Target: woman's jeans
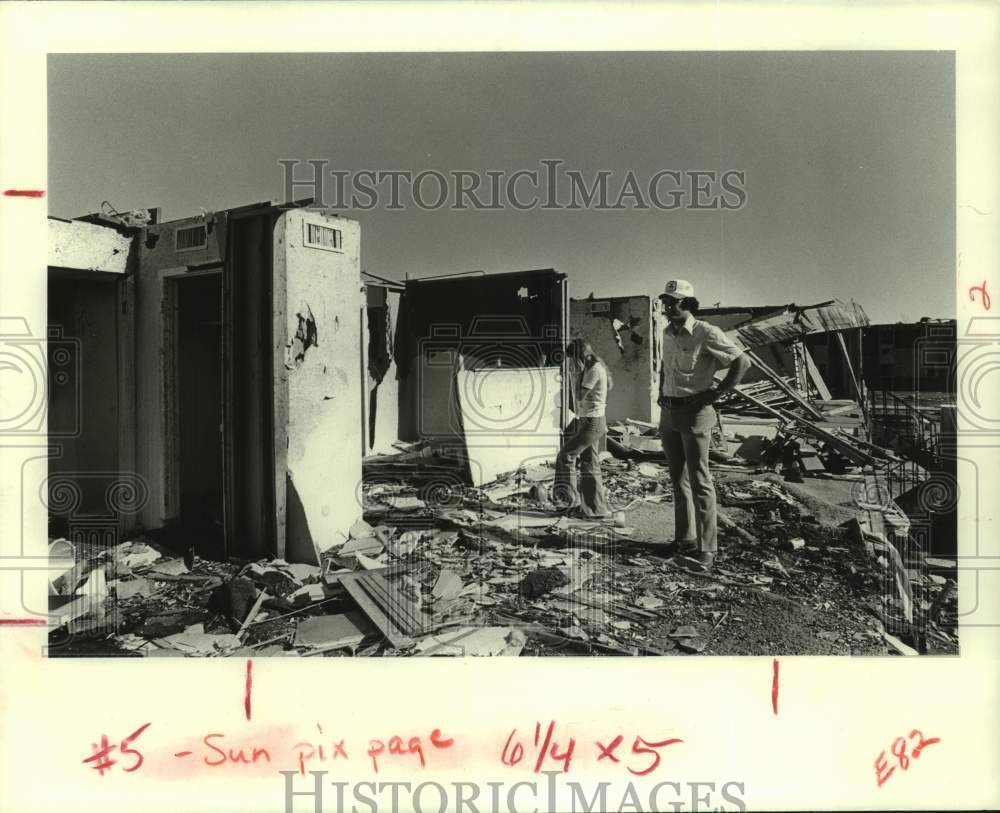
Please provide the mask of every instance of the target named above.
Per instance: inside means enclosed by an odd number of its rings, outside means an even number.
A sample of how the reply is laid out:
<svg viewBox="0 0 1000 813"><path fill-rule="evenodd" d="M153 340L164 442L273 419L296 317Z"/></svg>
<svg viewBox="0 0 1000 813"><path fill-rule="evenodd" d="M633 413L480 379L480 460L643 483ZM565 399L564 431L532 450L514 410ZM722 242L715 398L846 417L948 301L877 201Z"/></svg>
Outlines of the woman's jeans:
<svg viewBox="0 0 1000 813"><path fill-rule="evenodd" d="M607 432L606 417L593 418L576 418L569 428L561 449L556 459L555 481L553 489L553 501L562 509L576 508L585 516L608 516L610 512L602 479L598 447L601 439ZM576 471L578 462L580 468L579 479Z"/></svg>

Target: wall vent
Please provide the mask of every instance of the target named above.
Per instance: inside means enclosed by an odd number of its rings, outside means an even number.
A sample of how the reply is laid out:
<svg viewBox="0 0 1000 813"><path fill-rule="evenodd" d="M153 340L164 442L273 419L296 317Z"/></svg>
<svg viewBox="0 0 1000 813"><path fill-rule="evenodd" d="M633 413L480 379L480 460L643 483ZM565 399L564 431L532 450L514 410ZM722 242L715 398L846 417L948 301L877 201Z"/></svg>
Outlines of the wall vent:
<svg viewBox="0 0 1000 813"><path fill-rule="evenodd" d="M207 227L203 224L190 227L177 228L174 233L175 237L175 251L185 251L203 249L207 247Z"/></svg>
<svg viewBox="0 0 1000 813"><path fill-rule="evenodd" d="M342 234L341 230L319 224L304 222L304 242L306 246L331 251L342 251Z"/></svg>
<svg viewBox="0 0 1000 813"><path fill-rule="evenodd" d="M596 313L610 313L610 302L606 301L596 301L589 304L589 312L593 314Z"/></svg>

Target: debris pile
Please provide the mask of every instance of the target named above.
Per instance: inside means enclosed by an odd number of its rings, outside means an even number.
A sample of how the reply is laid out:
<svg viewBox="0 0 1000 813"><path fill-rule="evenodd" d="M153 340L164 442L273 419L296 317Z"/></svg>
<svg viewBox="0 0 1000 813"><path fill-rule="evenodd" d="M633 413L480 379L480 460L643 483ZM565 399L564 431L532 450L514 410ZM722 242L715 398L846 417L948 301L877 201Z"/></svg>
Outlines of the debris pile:
<svg viewBox="0 0 1000 813"><path fill-rule="evenodd" d="M108 550L77 550L71 567L52 582L53 613L61 619L51 644L76 654L100 648L134 656L443 656L723 654L875 654L907 646L888 633L903 610L898 592L887 589L902 566L891 558L889 545L857 524L836 525L783 478L732 465L717 473L721 542L718 563L710 574L689 572L663 553L664 538L650 538L624 522L645 512L672 512L669 478L662 462L604 456L604 478L617 512L608 520L576 520L553 512L547 498L554 470L543 464L517 471L485 487L441 486L442 480L419 475L407 482L375 477L363 487L365 517L320 554L319 565L290 564L281 560L211 562L194 556L190 565L157 544L136 540ZM909 580L909 602L928 619L945 619L953 607L952 581L940 577ZM939 649L954 650L958 643L944 623L934 628ZM650 437L648 428L631 421L623 437ZM72 551L66 541L56 541L53 550ZM394 464L420 466L414 457ZM420 460L436 462L417 450Z"/></svg>

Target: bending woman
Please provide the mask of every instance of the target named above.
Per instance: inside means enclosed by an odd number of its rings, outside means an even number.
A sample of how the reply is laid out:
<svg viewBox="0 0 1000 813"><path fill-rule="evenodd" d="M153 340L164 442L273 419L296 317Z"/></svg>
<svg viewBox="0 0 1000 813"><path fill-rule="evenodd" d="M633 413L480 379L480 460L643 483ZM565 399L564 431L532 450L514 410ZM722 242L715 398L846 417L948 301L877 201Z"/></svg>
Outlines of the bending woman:
<svg viewBox="0 0 1000 813"><path fill-rule="evenodd" d="M574 338L566 348L573 384L576 418L567 429L566 436L556 460L555 484L553 490L553 501L571 514L590 518L607 517L611 514L602 480L598 446L607 431L605 410L608 392L614 384L604 362L595 354L588 342L581 338ZM577 464L581 467L578 485Z"/></svg>

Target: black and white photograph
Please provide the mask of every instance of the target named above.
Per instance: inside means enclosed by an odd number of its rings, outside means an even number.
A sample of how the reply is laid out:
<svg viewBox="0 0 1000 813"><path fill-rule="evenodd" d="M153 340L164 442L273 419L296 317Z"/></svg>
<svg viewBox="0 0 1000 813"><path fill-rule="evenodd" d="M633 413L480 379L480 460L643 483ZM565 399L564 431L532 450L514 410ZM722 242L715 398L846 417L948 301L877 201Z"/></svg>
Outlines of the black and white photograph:
<svg viewBox="0 0 1000 813"><path fill-rule="evenodd" d="M47 379L48 455L41 495L49 518L49 657L298 658L753 656L958 656L958 456L956 452L956 67L954 51L891 50L374 53L50 53L47 58Z"/></svg>

